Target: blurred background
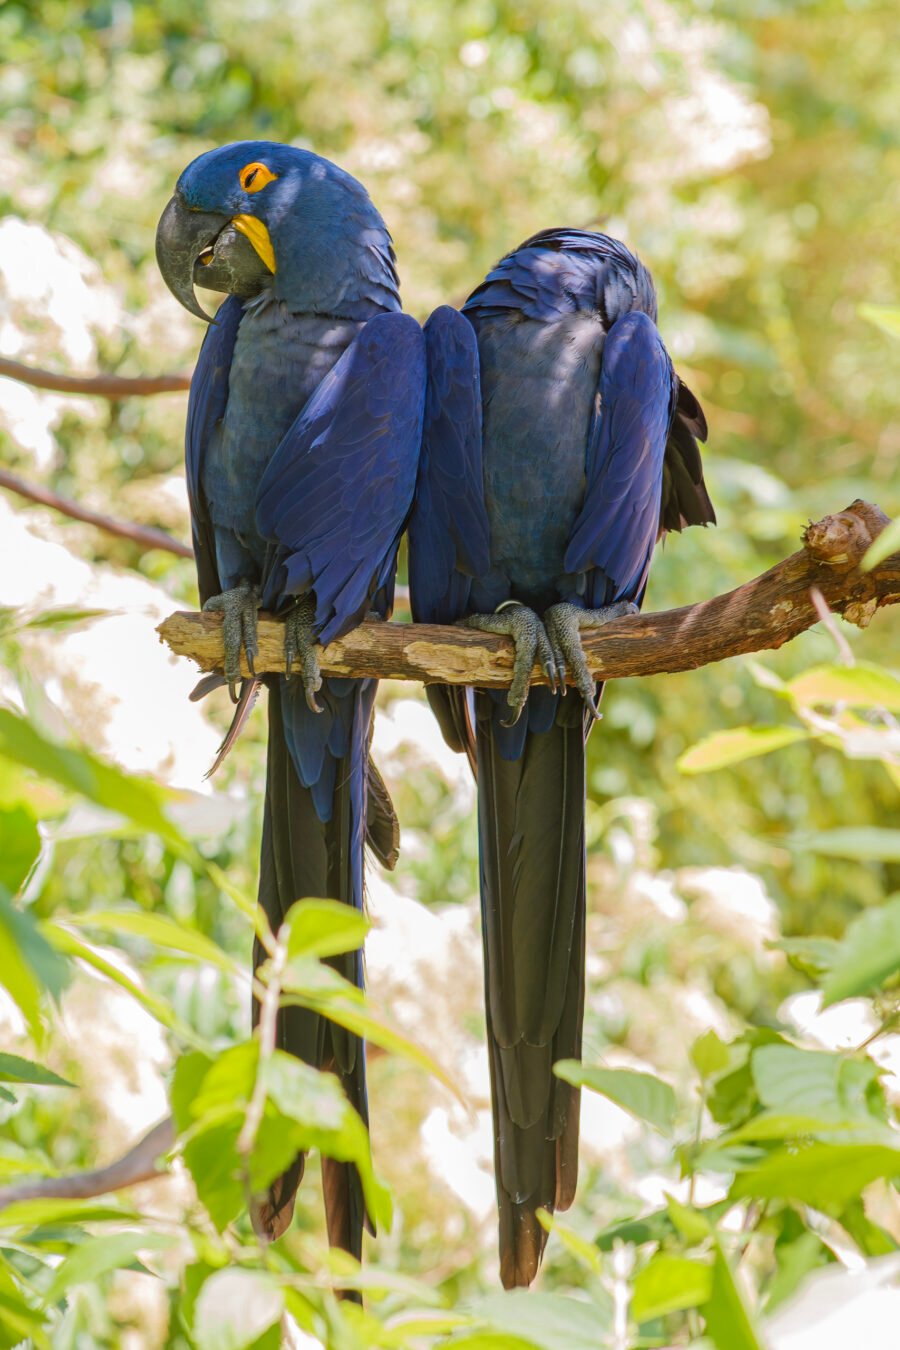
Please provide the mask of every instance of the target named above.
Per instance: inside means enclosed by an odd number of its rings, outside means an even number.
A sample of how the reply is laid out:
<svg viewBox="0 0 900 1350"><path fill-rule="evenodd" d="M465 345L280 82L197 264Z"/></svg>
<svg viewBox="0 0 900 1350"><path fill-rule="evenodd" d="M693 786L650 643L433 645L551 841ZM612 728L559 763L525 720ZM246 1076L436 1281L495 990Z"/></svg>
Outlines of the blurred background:
<svg viewBox="0 0 900 1350"><path fill-rule="evenodd" d="M153 254L155 224L182 167L210 146L247 137L292 141L333 159L364 181L396 241L405 307L421 320L440 302L460 302L499 256L544 226L598 227L625 240L652 270L660 296L660 327L678 370L703 401L711 431L704 464L720 525L669 539L654 563L647 605L660 610L728 590L795 550L804 523L865 497L893 515L900 507L900 346L859 308L899 303L900 109L893 7L873 0L637 0L440 4L432 0L252 0L6 4L0 12L0 356L70 374L189 374L203 333L161 284ZM726 1040L748 1027L785 1026L831 1049L867 1035L869 1006L823 1015L807 976L766 943L807 934L833 937L898 884L900 851L874 851L867 830L897 822L897 758L818 733L773 685L840 654L822 626L756 664L747 660L609 687L589 758L590 981L584 1058L654 1070L687 1084L691 1042L710 1027ZM394 1190L397 1214L377 1258L465 1299L496 1281L492 1163L482 1016L473 789L463 762L443 748L418 688L384 683L374 748L403 822L401 862L392 877L371 868L370 994L457 1076L471 1111L403 1059L375 1058L371 1088L375 1163ZM193 672L159 647L153 626L170 610L197 606L193 564L0 494L1 693L49 737L69 736L133 774L179 790L173 812L186 835L245 891L253 891L265 761L262 710L213 784L202 781L230 712L225 696L189 706ZM82 964L44 1028L44 1059L80 1089L31 1093L0 1130L0 1174L105 1161L165 1112L173 1038L130 992ZM0 378L0 447L4 468L101 512L190 538L182 466L183 393L116 401L51 393ZM58 786L30 787L26 807L0 776L5 824L40 821L41 854L23 895L37 920L118 909L171 916L245 962L251 929L204 870ZM583 1182L572 1224L591 1231L655 1202L678 1182L674 1158L619 1108L596 1096L585 1104ZM138 936L94 948L214 1046L248 1034L248 989L225 971L165 954ZM73 1299L69 1345L178 1345L166 1282L121 1274ZM776 758L747 756L711 776L681 772L678 758L704 736L755 723L801 727L804 737ZM900 647L896 610L864 632L839 625L856 661L897 664ZM197 1205L184 1175L150 1189L148 1202L178 1215ZM28 1054L28 1020L10 999L0 1010L3 1043ZM542 1288L576 1286L569 1251L551 1242ZM301 1189L300 1232L320 1232L318 1187ZM808 836L847 830L843 852L812 847Z"/></svg>

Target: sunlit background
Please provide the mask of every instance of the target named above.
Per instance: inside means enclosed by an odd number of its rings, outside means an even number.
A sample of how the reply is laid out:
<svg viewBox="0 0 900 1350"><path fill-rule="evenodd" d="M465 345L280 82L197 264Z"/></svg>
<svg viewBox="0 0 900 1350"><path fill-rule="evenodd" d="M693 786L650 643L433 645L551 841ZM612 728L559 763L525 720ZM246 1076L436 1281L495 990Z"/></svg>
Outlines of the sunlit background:
<svg viewBox="0 0 900 1350"><path fill-rule="evenodd" d="M48 0L0 8L0 355L69 374L190 372L203 331L162 286L152 254L156 220L183 165L213 144L256 136L295 142L332 158L365 181L396 242L405 307L422 320L439 302L460 302L499 255L547 225L595 226L625 239L652 269L660 295L660 327L677 367L703 401L711 431L704 463L720 526L670 539L656 560L646 604L658 610L726 591L796 549L803 524L862 497L896 513L900 346L859 308L900 302L900 109L893 6L859 0L735 0L727 5L645 0L438 4L436 0L278 0L87 4ZM810 1047L857 1046L879 1027L880 1008L856 999L821 1012L821 993L770 944L795 935L833 937L897 886L900 857L832 856L802 844L811 833L897 824L897 745L866 754L836 733L702 776L681 773L678 756L709 733L755 723L807 725L749 659L609 688L589 756L589 976L585 1060L664 1073L678 1091L691 1133L691 1043L711 1027L726 1041L750 1027L776 1027ZM395 1226L371 1248L377 1260L464 1302L496 1283L492 1150L483 1026L473 788L464 761L445 749L417 687L383 684L373 750L402 818L402 859L393 876L370 869L370 996L452 1073L464 1103L405 1060L375 1055L370 1088L375 1164L395 1192ZM172 609L196 607L194 567L4 494L0 498L0 595L4 624L0 695L52 736L70 736L131 772L184 791L172 812L184 832L241 887L253 891L264 767L262 709L217 779L203 781L230 712L225 696L190 705L194 671L161 647L154 628ZM121 986L79 966L52 1017L41 1056L79 1089L31 1091L0 1130L0 1176L108 1161L164 1114L177 1041ZM0 443L5 468L102 512L190 537L182 465L184 394L111 401L47 392L0 378ZM247 965L251 929L211 879L146 836L120 838L109 814L86 802L38 802L45 847L23 897L38 918L122 907L165 914L211 937ZM570 1225L583 1236L664 1201L666 1192L706 1205L728 1192L729 1176L681 1180L670 1145L602 1096L584 1100L582 1185ZM215 1045L249 1031L248 982L87 927L97 951ZM73 1291L62 1346L180 1346L171 1287L142 1273L121 1272ZM770 1331L776 1350L850 1344L844 1323L814 1324L823 1299L811 1293L804 1312ZM840 654L822 626L759 662L782 679ZM898 664L898 620L885 612L866 633L840 625L856 660ZM855 1304L845 1292L833 1318L898 1318L898 1294L865 1269ZM197 1211L187 1174L139 1191L140 1205L172 1217ZM576 1291L584 1280L570 1250L551 1238L540 1288ZM0 990L0 1041L31 1055L27 1021ZM900 1087L900 1037L884 1034L873 1046L891 1097ZM298 1205L300 1235L322 1234L315 1165ZM880 1182L870 1213L900 1240L896 1192ZM829 1260L855 1271L865 1260L832 1234ZM101 610L94 617L22 626L48 611Z"/></svg>

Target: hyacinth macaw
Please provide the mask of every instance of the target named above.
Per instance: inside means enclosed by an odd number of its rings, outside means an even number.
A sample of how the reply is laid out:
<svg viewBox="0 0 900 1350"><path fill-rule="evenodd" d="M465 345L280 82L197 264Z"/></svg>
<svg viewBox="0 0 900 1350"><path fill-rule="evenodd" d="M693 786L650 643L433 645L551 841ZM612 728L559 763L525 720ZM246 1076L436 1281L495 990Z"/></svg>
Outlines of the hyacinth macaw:
<svg viewBox="0 0 900 1350"><path fill-rule="evenodd" d="M190 391L186 436L187 477L201 601L224 616L225 676L238 707L228 745L252 702L259 679L244 680L237 698L242 645L252 673L259 606L284 616L288 676L269 677L269 737L258 899L274 932L291 904L302 897L331 897L362 909L364 840L388 866L396 859L397 826L388 795L367 758L376 682L320 677L315 649L356 625L371 611L386 618L392 607L397 547L413 496L421 436L425 379L423 330L401 311L393 248L385 224L360 182L314 153L275 143L246 141L204 153L184 170L158 225L157 256L163 277L178 301L203 319L193 285L228 294L206 332ZM367 1120L364 1044L355 1036L311 1012L290 1006L279 1013L278 1044L308 1063L337 1073L355 1110ZM329 1241L359 1256L365 1213L358 1173L348 1164L322 1158ZM305 1159L300 1156L255 1205L253 1222L271 1239L289 1224ZM362 985L362 960L358 951L333 962L346 977ZM254 966L267 959L257 943Z"/></svg>
<svg viewBox="0 0 900 1350"><path fill-rule="evenodd" d="M529 1285L538 1270L546 1238L535 1211L567 1208L573 1199L577 1171L579 1092L552 1074L553 1062L581 1054L585 966L585 745L600 694L585 661L579 633L635 611L643 600L653 549L663 533L716 519L703 480L697 439L706 439L706 422L697 400L675 374L655 323L657 301L649 272L629 250L609 236L557 228L534 236L499 262L459 311L444 306L425 324L428 386L417 498L410 524L410 586L414 619L431 622L458 622L515 639L515 675L509 692L431 688L428 695L450 745L468 754L476 771L487 1026L494 1124L501 1277L505 1286ZM543 668L550 685L528 689L534 660ZM567 670L580 693L563 698Z"/></svg>

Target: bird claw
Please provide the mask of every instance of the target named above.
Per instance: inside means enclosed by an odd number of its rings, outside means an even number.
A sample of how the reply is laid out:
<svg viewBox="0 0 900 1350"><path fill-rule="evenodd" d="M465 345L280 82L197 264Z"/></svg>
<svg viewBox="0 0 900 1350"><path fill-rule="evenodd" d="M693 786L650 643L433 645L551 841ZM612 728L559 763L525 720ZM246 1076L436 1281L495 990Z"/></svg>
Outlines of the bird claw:
<svg viewBox="0 0 900 1350"><path fill-rule="evenodd" d="M542 622L535 612L516 601L506 601L493 614L471 615L460 622L462 626L490 633L501 634L512 638L515 646L514 672L507 699L512 715L501 722L503 726L513 726L518 720L527 699L533 666L538 661L552 689L557 690L559 682L556 662L551 644Z"/></svg>
<svg viewBox="0 0 900 1350"><path fill-rule="evenodd" d="M311 596L301 598L287 613L284 620L285 637L284 644L286 677L291 679L294 665L298 660L307 704L314 713L320 713L324 710L314 695L323 687L314 633L315 604Z"/></svg>
<svg viewBox="0 0 900 1350"><path fill-rule="evenodd" d="M223 670L232 702L236 704L239 700L238 687L243 678L241 670L241 653L243 648L250 676L255 676L255 659L258 654L257 612L260 604L260 592L257 586L248 582L243 582L236 587L208 599L203 606L203 611L223 613L222 635L224 654Z"/></svg>
<svg viewBox="0 0 900 1350"><path fill-rule="evenodd" d="M620 601L611 605L595 609L585 609L569 603L560 603L549 608L544 615L544 622L561 681L565 683L567 667L571 669L575 684L584 700L593 720L601 720L602 716L596 704L595 679L588 666L581 640L581 630L598 628L619 618L639 613L638 606L628 601Z"/></svg>

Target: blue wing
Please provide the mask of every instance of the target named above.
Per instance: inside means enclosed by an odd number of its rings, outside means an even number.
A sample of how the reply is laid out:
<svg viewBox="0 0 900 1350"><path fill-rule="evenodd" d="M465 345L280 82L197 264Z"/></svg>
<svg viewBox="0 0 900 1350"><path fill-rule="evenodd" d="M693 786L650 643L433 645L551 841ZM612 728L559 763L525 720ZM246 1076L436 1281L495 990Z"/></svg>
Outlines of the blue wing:
<svg viewBox="0 0 900 1350"><path fill-rule="evenodd" d="M229 374L238 329L243 313L243 303L236 297L229 297L222 305L206 333L191 382L186 425L186 472L194 549L197 567L201 603L220 592L213 527L201 486L203 458L217 424L224 415L228 398Z"/></svg>
<svg viewBox="0 0 900 1350"><path fill-rule="evenodd" d="M594 605L642 598L653 549L659 536L665 453L679 386L655 323L644 313L632 312L616 320L606 338L600 375L599 402L590 432L586 464L586 495L566 550L564 565L568 574L588 574L588 601Z"/></svg>
<svg viewBox="0 0 900 1350"><path fill-rule="evenodd" d="M317 635L324 645L362 620L373 597L392 582L398 544L412 502L421 438L425 383L424 338L419 324L407 314L393 313L371 318L316 390L274 454L263 475L257 497L257 527L274 548L263 592L264 605L276 608L292 596L315 591Z"/></svg>
<svg viewBox="0 0 900 1350"><path fill-rule="evenodd" d="M449 623L466 614L473 579L485 575L490 568L489 527L484 499L482 463L482 411L477 339L471 324L456 309L442 305L425 324L427 378L422 447L414 506L409 526L409 577L413 619L424 622Z"/></svg>

